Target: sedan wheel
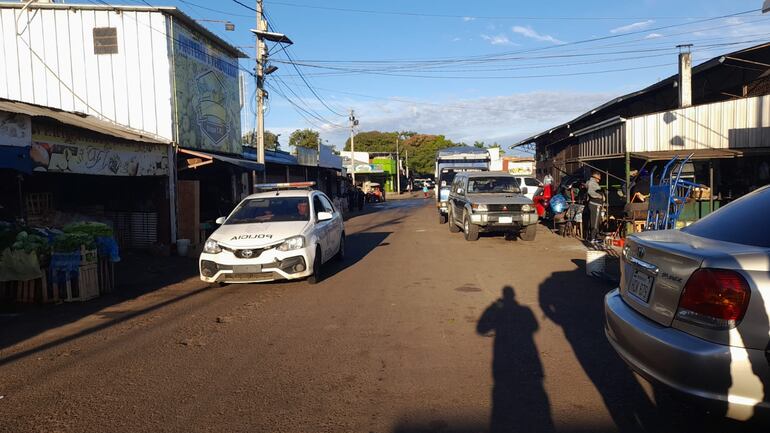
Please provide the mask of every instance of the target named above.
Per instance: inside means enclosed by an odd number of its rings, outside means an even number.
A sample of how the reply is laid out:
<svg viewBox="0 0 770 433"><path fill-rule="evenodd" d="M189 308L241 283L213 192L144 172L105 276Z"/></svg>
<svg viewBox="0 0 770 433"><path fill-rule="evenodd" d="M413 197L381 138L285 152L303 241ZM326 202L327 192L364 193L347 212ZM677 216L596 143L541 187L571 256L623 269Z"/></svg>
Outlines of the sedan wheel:
<svg viewBox="0 0 770 433"><path fill-rule="evenodd" d="M321 274L322 266L322 260L320 247L316 248L316 252L313 264L313 274L309 276L307 280L309 284L315 284L319 283L322 279L322 272Z"/></svg>

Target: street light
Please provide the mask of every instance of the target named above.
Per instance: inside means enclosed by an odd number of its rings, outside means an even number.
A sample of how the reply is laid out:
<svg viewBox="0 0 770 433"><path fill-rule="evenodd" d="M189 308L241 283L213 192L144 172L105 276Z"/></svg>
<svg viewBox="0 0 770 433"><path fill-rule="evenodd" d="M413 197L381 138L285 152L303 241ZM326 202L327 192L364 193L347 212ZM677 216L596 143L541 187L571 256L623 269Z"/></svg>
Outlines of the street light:
<svg viewBox="0 0 770 433"><path fill-rule="evenodd" d="M194 21L199 22L207 22L220 23L224 23L225 25L225 31L233 31L235 30L235 26L232 22L225 20L219 20L201 19L197 19Z"/></svg>

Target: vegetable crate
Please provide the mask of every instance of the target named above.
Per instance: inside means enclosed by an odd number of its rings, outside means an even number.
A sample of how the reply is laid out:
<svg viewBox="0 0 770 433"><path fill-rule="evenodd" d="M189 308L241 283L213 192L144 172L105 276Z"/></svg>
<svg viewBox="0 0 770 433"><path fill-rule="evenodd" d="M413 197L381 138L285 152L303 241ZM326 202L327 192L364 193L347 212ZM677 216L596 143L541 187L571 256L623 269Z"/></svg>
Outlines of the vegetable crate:
<svg viewBox="0 0 770 433"><path fill-rule="evenodd" d="M62 294L64 302L84 301L92 299L99 296L99 267L97 263L97 250L81 248L80 252L81 260L77 273L66 270L60 270L52 269L53 290L55 294Z"/></svg>

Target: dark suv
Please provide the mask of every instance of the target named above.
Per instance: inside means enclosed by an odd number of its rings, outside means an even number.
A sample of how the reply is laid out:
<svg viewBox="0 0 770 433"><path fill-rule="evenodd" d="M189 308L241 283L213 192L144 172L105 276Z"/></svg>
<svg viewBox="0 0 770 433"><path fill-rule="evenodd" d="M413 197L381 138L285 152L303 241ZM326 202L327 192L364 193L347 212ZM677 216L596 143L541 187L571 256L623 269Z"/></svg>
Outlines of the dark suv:
<svg viewBox="0 0 770 433"><path fill-rule="evenodd" d="M455 233L463 230L467 241L477 241L480 232L509 232L518 233L522 240L531 241L535 239L538 217L533 202L521 193L519 183L515 176L504 172L470 172L457 174L452 184L448 200L448 218L450 232Z"/></svg>

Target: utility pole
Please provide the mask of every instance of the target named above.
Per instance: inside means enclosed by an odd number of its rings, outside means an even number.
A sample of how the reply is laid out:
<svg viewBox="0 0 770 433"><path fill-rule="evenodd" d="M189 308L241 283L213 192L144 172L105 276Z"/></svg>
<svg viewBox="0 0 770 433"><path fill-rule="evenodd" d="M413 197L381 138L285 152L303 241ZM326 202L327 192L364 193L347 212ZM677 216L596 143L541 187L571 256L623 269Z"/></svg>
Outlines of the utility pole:
<svg viewBox="0 0 770 433"><path fill-rule="evenodd" d="M256 94L257 102L257 162L265 165L264 118L264 101L267 97L267 93L264 89L265 77L278 69L275 65L267 66L268 54L265 41L288 45L293 43L288 37L282 34L268 31L268 25L264 18L263 0L256 0L256 29L250 30L256 35L256 68L257 90ZM266 176L266 172L263 168L263 181Z"/></svg>
<svg viewBox="0 0 770 433"><path fill-rule="evenodd" d="M355 174L355 155L354 142L355 128L359 123L355 116L354 110L351 109L349 118L350 122L350 130L351 152L351 170L352 182L354 189L356 185Z"/></svg>
<svg viewBox="0 0 770 433"><path fill-rule="evenodd" d="M407 181L409 182L409 178L410 176L409 172L408 157L408 148L405 152L405 156L406 172Z"/></svg>
<svg viewBox="0 0 770 433"><path fill-rule="evenodd" d="M256 0L256 7L257 11L256 20L256 62L257 84L257 90L256 94L257 100L257 159L259 163L265 165L264 128L264 67L266 60L266 52L263 34L267 31L266 23L263 17L263 0ZM263 169L263 181L267 171Z"/></svg>
<svg viewBox="0 0 770 433"><path fill-rule="evenodd" d="M400 196L401 193L400 178L400 163L399 142L399 138L400 134L398 133L397 132L396 139L396 157L397 179L397 192Z"/></svg>

